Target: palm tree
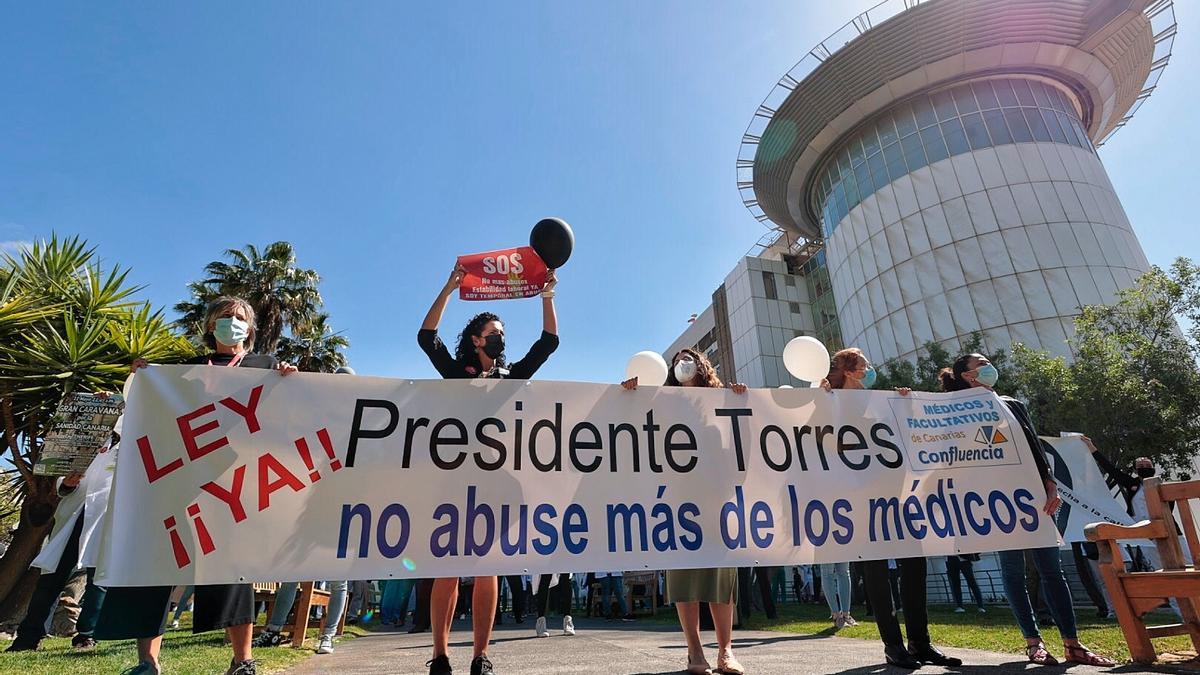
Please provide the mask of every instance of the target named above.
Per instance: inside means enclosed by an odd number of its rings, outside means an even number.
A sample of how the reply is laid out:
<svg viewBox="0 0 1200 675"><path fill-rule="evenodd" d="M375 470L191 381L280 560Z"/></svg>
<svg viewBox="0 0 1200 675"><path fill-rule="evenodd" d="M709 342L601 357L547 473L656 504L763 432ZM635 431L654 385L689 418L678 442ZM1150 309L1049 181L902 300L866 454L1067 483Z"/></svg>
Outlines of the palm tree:
<svg viewBox="0 0 1200 675"><path fill-rule="evenodd" d="M0 452L9 452L15 471L4 478L10 483L8 493L20 505L19 522L12 543L0 561L0 621L22 612L31 590L19 583L39 549L57 502L54 478L32 474L50 418L61 399L73 391L119 391L135 357L161 363L181 360L194 352L187 340L173 332L161 313L131 299L139 289L126 283L128 271L120 268L103 269L93 249L77 237L62 240L54 237L0 259Z"/></svg>
<svg viewBox="0 0 1200 675"><path fill-rule="evenodd" d="M297 267L295 251L290 242L280 241L269 245L262 252L254 245L224 251L231 262L214 261L205 266L206 280L189 284L191 299L177 304L174 309L182 315L179 322L195 335L203 334L201 323L206 304L220 295L233 295L243 298L253 306L257 315L255 352L269 354L276 352L285 325L295 330L309 322L323 302L317 287L321 277L314 271Z"/></svg>
<svg viewBox="0 0 1200 675"><path fill-rule="evenodd" d="M307 372L331 372L346 364L346 355L341 351L349 347L349 340L340 333L335 333L328 325L328 314L322 313L316 315L311 321L293 330L293 336L285 336L280 339L276 355L279 360L295 364L299 370Z"/></svg>

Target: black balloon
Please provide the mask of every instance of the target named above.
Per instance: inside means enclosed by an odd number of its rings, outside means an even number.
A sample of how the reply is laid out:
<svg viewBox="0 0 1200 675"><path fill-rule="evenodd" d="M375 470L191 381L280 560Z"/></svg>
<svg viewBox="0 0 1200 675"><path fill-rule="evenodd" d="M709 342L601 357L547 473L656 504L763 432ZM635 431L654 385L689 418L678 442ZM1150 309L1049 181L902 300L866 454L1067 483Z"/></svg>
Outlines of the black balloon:
<svg viewBox="0 0 1200 675"><path fill-rule="evenodd" d="M533 228L530 235L530 245L551 270L559 268L569 259L573 249L574 241L573 231L566 222L557 218L547 218L539 221Z"/></svg>

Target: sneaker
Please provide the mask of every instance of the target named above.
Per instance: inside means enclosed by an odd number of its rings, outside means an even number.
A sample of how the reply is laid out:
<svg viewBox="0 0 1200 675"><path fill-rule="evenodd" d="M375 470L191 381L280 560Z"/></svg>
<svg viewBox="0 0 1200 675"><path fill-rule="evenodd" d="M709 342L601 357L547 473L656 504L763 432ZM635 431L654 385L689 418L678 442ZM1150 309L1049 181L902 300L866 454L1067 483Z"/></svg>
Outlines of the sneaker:
<svg viewBox="0 0 1200 675"><path fill-rule="evenodd" d="M846 623L844 613L840 612L835 614L834 623L835 629L839 630L845 627Z"/></svg>
<svg viewBox="0 0 1200 675"><path fill-rule="evenodd" d="M453 672L447 655L436 656L425 664L429 668L428 675L451 675Z"/></svg>
<svg viewBox="0 0 1200 675"><path fill-rule="evenodd" d="M141 661L138 665L122 671L122 675L160 675L161 671L154 663L147 661Z"/></svg>
<svg viewBox="0 0 1200 675"><path fill-rule="evenodd" d="M486 655L481 655L472 660L470 668L470 675L494 675L494 672L492 664Z"/></svg>
<svg viewBox="0 0 1200 675"><path fill-rule="evenodd" d="M847 626L857 626L858 622L848 613L850 612L845 612L844 615L845 622Z"/></svg>
<svg viewBox="0 0 1200 675"><path fill-rule="evenodd" d="M632 613L628 613L619 619L623 622L633 622L636 620L634 615Z"/></svg>
<svg viewBox="0 0 1200 675"><path fill-rule="evenodd" d="M954 613L965 613L965 608L961 606L954 608Z"/></svg>
<svg viewBox="0 0 1200 675"><path fill-rule="evenodd" d="M36 642L24 642L16 639L4 652L40 651L40 641Z"/></svg>
<svg viewBox="0 0 1200 675"><path fill-rule="evenodd" d="M256 662L252 659L248 659L239 663L231 660L230 666L225 675L257 675Z"/></svg>
<svg viewBox="0 0 1200 675"><path fill-rule="evenodd" d="M988 612L987 611L985 607L981 606L979 607L978 608L978 613L979 613L983 614Z"/></svg>
<svg viewBox="0 0 1200 675"><path fill-rule="evenodd" d="M334 650L332 636L321 636L316 651L317 654L331 654Z"/></svg>
<svg viewBox="0 0 1200 675"><path fill-rule="evenodd" d="M72 639L71 646L73 650L80 651L89 651L95 649L97 645L97 642L91 635L77 634Z"/></svg>
<svg viewBox="0 0 1200 675"><path fill-rule="evenodd" d="M546 617L538 617L535 627L535 633L537 637L549 637L549 632L547 628Z"/></svg>
<svg viewBox="0 0 1200 675"><path fill-rule="evenodd" d="M169 627L172 630L178 630L180 625L180 624L179 620L175 619L177 620L173 620Z"/></svg>
<svg viewBox="0 0 1200 675"><path fill-rule="evenodd" d="M258 635L252 642L252 646L256 648L275 647L284 643L285 638L281 632L275 630L267 629Z"/></svg>
<svg viewBox="0 0 1200 675"><path fill-rule="evenodd" d="M568 636L573 636L576 632L573 623L573 618L569 615L565 615L563 619L563 635Z"/></svg>

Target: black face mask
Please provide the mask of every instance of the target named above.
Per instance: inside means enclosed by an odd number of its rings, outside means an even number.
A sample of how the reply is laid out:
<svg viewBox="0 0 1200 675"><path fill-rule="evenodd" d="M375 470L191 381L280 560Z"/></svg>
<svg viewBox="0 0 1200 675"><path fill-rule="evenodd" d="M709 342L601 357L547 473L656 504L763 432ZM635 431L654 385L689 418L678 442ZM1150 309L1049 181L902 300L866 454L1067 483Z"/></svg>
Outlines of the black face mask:
<svg viewBox="0 0 1200 675"><path fill-rule="evenodd" d="M1142 478L1147 478L1155 476L1156 470L1152 467L1142 467L1136 469L1137 475Z"/></svg>
<svg viewBox="0 0 1200 675"><path fill-rule="evenodd" d="M501 334L495 333L485 337L485 344L482 349L485 354L490 358L494 360L500 357L504 352L505 347L504 343L504 339Z"/></svg>

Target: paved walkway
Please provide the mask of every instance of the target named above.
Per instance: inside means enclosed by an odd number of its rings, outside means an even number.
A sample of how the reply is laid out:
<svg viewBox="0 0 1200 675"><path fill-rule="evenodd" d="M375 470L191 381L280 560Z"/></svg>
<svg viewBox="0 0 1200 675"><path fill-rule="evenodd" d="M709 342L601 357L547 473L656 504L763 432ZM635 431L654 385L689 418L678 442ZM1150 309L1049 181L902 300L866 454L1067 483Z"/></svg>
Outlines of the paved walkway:
<svg viewBox="0 0 1200 675"><path fill-rule="evenodd" d="M555 636L541 639L533 637L533 621L520 625L506 624L495 631L490 654L499 675L673 675L681 672L687 654L680 633L672 626L641 624L618 624L579 619L576 637ZM736 631L734 637L735 651L750 675L849 675L909 672L882 666L882 646L874 641L776 632ZM314 656L287 672L291 675L313 675L326 673L399 674L425 674L432 643L430 633L411 635L401 632L387 632L338 642L335 654ZM1107 670L1078 666L1068 668L1044 668L1028 665L1021 656L962 649L944 650L964 660L964 667L948 671L934 667L921 668L919 674L951 672L975 675L1030 672L1079 674L1148 672L1143 667L1125 666ZM455 673L468 674L471 651L468 622L457 622L450 649ZM716 663L711 631L704 634L711 662ZM557 619L552 619L551 627L561 626Z"/></svg>

